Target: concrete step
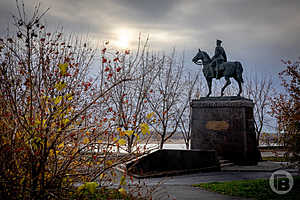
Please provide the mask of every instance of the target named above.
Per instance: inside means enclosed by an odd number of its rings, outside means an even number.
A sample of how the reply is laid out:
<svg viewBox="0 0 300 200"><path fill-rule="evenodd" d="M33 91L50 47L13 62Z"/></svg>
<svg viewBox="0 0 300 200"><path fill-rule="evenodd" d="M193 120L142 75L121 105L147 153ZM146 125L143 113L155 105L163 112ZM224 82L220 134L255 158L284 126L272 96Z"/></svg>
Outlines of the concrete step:
<svg viewBox="0 0 300 200"><path fill-rule="evenodd" d="M231 163L231 161L230 160L220 159L219 162L220 164L227 163Z"/></svg>
<svg viewBox="0 0 300 200"><path fill-rule="evenodd" d="M220 166L221 168L227 166L232 166L235 164L233 163L229 160L219 160Z"/></svg>
<svg viewBox="0 0 300 200"><path fill-rule="evenodd" d="M234 163L223 163L225 164L220 164L220 166L221 168L229 166L234 166Z"/></svg>

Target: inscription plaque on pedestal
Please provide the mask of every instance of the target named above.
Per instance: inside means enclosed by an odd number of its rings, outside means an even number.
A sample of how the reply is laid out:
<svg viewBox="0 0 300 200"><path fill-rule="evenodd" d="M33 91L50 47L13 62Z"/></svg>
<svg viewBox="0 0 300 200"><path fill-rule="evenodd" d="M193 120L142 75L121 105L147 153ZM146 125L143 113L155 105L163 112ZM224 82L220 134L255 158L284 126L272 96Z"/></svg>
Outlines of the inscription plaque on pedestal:
<svg viewBox="0 0 300 200"><path fill-rule="evenodd" d="M257 164L260 158L260 154L256 144L256 139L254 129L253 104L252 100L241 97L203 97L197 100L193 100L191 104L192 111L191 122L192 127L191 140L191 149L210 150L216 150L220 158L232 161L237 164L246 165Z"/></svg>

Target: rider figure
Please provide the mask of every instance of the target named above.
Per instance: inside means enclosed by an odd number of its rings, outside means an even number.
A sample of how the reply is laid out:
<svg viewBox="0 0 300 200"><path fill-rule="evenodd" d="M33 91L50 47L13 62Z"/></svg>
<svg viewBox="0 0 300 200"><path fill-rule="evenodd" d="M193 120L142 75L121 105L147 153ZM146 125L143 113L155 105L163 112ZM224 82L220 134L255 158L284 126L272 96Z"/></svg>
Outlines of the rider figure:
<svg viewBox="0 0 300 200"><path fill-rule="evenodd" d="M227 57L224 49L221 45L222 41L221 40L217 40L216 43L217 45L215 49L215 54L212 58L211 67L214 67L216 72L216 79L220 79L219 70L220 66L223 62L227 62Z"/></svg>

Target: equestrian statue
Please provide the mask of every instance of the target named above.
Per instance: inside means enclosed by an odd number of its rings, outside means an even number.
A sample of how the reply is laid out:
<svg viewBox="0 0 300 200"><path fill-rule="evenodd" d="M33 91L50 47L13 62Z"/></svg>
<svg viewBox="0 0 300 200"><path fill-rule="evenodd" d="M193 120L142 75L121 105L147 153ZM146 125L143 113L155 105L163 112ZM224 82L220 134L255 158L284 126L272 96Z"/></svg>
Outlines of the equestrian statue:
<svg viewBox="0 0 300 200"><path fill-rule="evenodd" d="M225 78L226 82L221 91L221 96L225 95L224 94L224 91L227 86L231 84L230 78L234 78L237 82L239 86L239 92L237 96L239 96L242 92L242 83L244 82L242 77L243 69L241 63L237 61L233 62L229 62L227 61L227 57L224 49L221 45L222 41L217 39L216 43L217 45L215 49L215 54L212 58L204 51L199 50L197 54L192 60L195 64L204 66L202 70L207 82L209 90L207 97L209 97L211 93L212 79L214 78L219 79L223 77Z"/></svg>

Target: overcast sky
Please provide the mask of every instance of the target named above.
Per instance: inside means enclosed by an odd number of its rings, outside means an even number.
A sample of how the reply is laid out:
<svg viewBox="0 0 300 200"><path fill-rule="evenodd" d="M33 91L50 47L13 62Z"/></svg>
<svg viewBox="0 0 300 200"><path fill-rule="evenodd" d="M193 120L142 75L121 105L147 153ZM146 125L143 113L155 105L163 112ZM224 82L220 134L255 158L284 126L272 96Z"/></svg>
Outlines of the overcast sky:
<svg viewBox="0 0 300 200"><path fill-rule="evenodd" d="M228 59L241 61L246 72L250 72L269 73L274 76L284 68L280 60L285 59L296 60L300 55L300 0L188 0L40 0L42 9L51 8L44 19L51 26L62 25L66 31L87 34L100 41L110 40L114 44L118 44L118 40L128 40L130 48L134 48L139 32L145 37L149 34L151 48L156 51L168 52L175 47L179 53L185 51L188 67L192 69L200 68L190 61L199 48L206 51L213 56L216 38L222 40ZM0 0L0 34L4 33L11 15L16 12L14 0ZM24 0L26 6L29 11L36 1L32 0Z"/></svg>

